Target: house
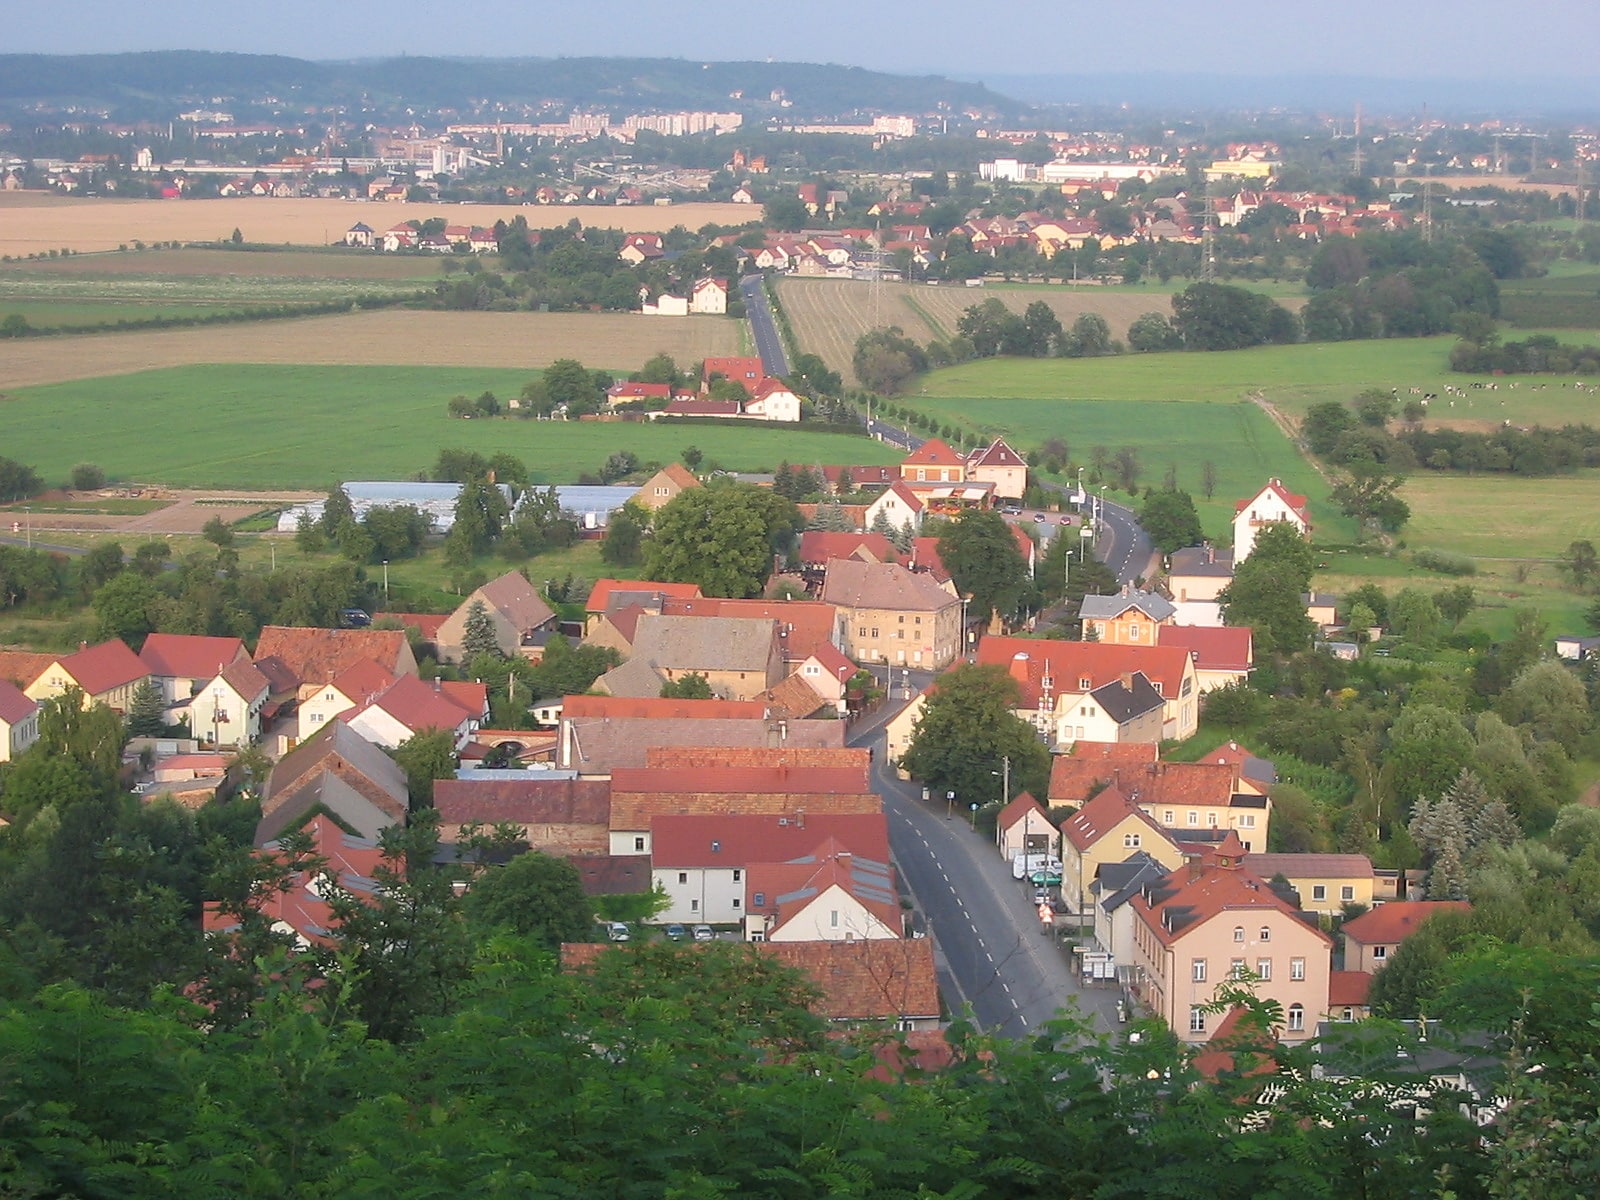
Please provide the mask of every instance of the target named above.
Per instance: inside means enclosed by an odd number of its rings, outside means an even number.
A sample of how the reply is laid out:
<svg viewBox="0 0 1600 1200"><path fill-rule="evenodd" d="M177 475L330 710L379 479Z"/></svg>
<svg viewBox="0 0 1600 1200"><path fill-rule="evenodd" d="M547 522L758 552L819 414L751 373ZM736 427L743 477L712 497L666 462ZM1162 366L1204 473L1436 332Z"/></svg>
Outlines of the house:
<svg viewBox="0 0 1600 1200"><path fill-rule="evenodd" d="M528 849L563 856L606 856L609 848L610 786L607 780L577 779L561 773L524 771L519 773L495 773L495 778L443 779L434 783L434 804L439 816L440 841L449 844L459 843L473 826L485 831L510 828ZM516 774L521 777L501 778L502 774Z"/></svg>
<svg viewBox="0 0 1600 1200"><path fill-rule="evenodd" d="M702 368L701 393L708 392L715 379L720 378L740 383L748 394L753 395L757 386L767 377L761 358L757 356L713 356L703 360Z"/></svg>
<svg viewBox="0 0 1600 1200"><path fill-rule="evenodd" d="M1275 766L1271 761L1255 755L1237 742L1229 741L1198 761L1204 763L1227 763L1235 768L1236 776L1242 787L1265 795L1278 779Z"/></svg>
<svg viewBox="0 0 1600 1200"><path fill-rule="evenodd" d="M623 244L618 253L618 258L632 266L661 259L666 253L661 236L653 233L633 233L625 236Z"/></svg>
<svg viewBox="0 0 1600 1200"><path fill-rule="evenodd" d="M39 705L8 680L0 678L0 763L13 761L37 741L39 736L38 723Z"/></svg>
<svg viewBox="0 0 1600 1200"><path fill-rule="evenodd" d="M1189 653L1194 663L1197 688L1202 696L1213 689L1246 682L1253 668L1253 641L1251 628L1234 626L1207 627L1179 625L1162 625L1157 630L1158 646L1181 648Z"/></svg>
<svg viewBox="0 0 1600 1200"><path fill-rule="evenodd" d="M658 814L650 820L650 851L653 884L665 891L672 901L657 919L664 922L744 923L749 874L759 866L801 862L806 871L766 871L755 930L765 933L782 894L797 891L823 865L812 858L819 846L834 843L836 853L859 853L875 863L888 863L887 823L881 811L823 814L808 812L798 815L781 813L684 815ZM892 916L880 907L841 904L842 895L833 897L839 925L823 924L838 931L832 936L900 936L897 896ZM804 925L800 924L789 932L792 939Z"/></svg>
<svg viewBox="0 0 1600 1200"><path fill-rule="evenodd" d="M24 688L26 695L36 701L59 697L69 688L77 687L83 694L83 707L101 704L125 715L139 685L150 677L148 667L121 640L111 640L91 647L83 642L74 654L52 658L49 664L31 684Z"/></svg>
<svg viewBox="0 0 1600 1200"><path fill-rule="evenodd" d="M726 315L728 306L729 287L727 278L708 278L697 279L692 288L689 298L688 311L693 314Z"/></svg>
<svg viewBox="0 0 1600 1200"><path fill-rule="evenodd" d="M1098 786L1111 785L1160 826L1180 838L1190 838L1204 831L1235 831L1246 851L1265 847L1270 836L1271 800L1230 763L1160 762L1151 757L1142 761L1116 760L1095 753L1097 746L1080 762L1075 756L1057 758L1053 766L1050 793L1051 805L1084 803Z"/></svg>
<svg viewBox="0 0 1600 1200"><path fill-rule="evenodd" d="M366 661L374 662L393 675L417 674L417 664L403 630L353 629L329 629L269 626L263 627L254 656L259 667L266 658L276 659L278 663L273 669L262 668L271 680L275 670L285 671L296 681L297 699L306 699L351 667Z"/></svg>
<svg viewBox="0 0 1600 1200"><path fill-rule="evenodd" d="M1031 794L1024 791L1011 800L998 814L996 829L996 843L1002 858L1009 861L1018 854L1056 853L1059 833L1049 819L1047 812Z"/></svg>
<svg viewBox="0 0 1600 1200"><path fill-rule="evenodd" d="M614 773L618 769L643 767L649 755L663 749L683 748L694 753L700 761L723 756L735 749L746 749L769 756L800 749L832 752L844 748L846 723L841 721L788 721L769 718L762 704L741 705L738 716L633 716L613 717L561 715L556 766L590 776ZM735 704L730 701L673 701L700 706Z"/></svg>
<svg viewBox="0 0 1600 1200"><path fill-rule="evenodd" d="M638 602L659 611L664 598L697 598L701 596L700 586L690 583L668 583L657 581L625 580L602 578L595 582L586 601L586 639L598 618L612 611Z"/></svg>
<svg viewBox="0 0 1600 1200"><path fill-rule="evenodd" d="M640 310L643 315L672 316L688 316L690 309L689 298L664 292L651 301L647 289L640 288Z"/></svg>
<svg viewBox="0 0 1600 1200"><path fill-rule="evenodd" d="M1149 1011L1163 1019L1178 1038L1192 1043L1205 1042L1216 1017L1205 1010L1230 978L1250 977L1256 996L1276 1002L1286 1017L1280 1040L1292 1044L1308 1040L1328 1003L1331 939L1289 900L1242 866L1239 843L1232 839L1196 855L1158 881L1146 884L1132 902L1134 930L1130 989Z"/></svg>
<svg viewBox="0 0 1600 1200"><path fill-rule="evenodd" d="M152 679L161 688L164 706L185 706L198 689L218 675L222 668L241 659L249 661L249 655L240 638L157 633L150 633L138 653Z"/></svg>
<svg viewBox="0 0 1600 1200"><path fill-rule="evenodd" d="M1181 864L1182 856L1176 840L1115 785L1103 789L1060 825L1063 874L1061 897L1070 912L1087 916L1095 897L1090 888L1107 864L1121 862L1138 850L1160 862L1168 872Z"/></svg>
<svg viewBox="0 0 1600 1200"><path fill-rule="evenodd" d="M849 682L859 669L829 641L818 645L795 665L795 672L823 699L834 703L837 711L842 714L847 711L847 691Z"/></svg>
<svg viewBox="0 0 1600 1200"><path fill-rule="evenodd" d="M373 229L362 222L358 222L347 231L344 237L344 244L351 247L372 248L375 236Z"/></svg>
<svg viewBox="0 0 1600 1200"><path fill-rule="evenodd" d="M503 656L530 655L529 650L542 650L541 633L548 634L556 624L556 613L524 575L516 571L510 571L474 590L446 619L440 627L435 641L441 662L461 663L465 656L464 644L467 624L475 604L483 603L492 627L496 644Z"/></svg>
<svg viewBox="0 0 1600 1200"><path fill-rule="evenodd" d="M775 620L754 618L644 615L638 619L629 662L598 679L595 686L610 695L657 697L664 682L676 681L691 673L703 676L717 698L745 701L778 683L785 675L782 646Z"/></svg>
<svg viewBox="0 0 1600 1200"><path fill-rule="evenodd" d="M1563 635L1556 638L1554 642L1555 653L1560 658L1571 661L1580 661L1600 652L1600 636Z"/></svg>
<svg viewBox="0 0 1600 1200"><path fill-rule="evenodd" d="M800 398L778 378L766 378L756 386L751 400L743 404L743 415L756 419L781 422L797 423L801 419L802 407Z"/></svg>
<svg viewBox="0 0 1600 1200"><path fill-rule="evenodd" d="M1469 911L1470 905L1464 901L1393 901L1380 905L1342 925L1340 931L1344 948L1344 963L1347 969L1372 974L1381 969L1399 946L1427 921L1442 913Z"/></svg>
<svg viewBox="0 0 1600 1200"><path fill-rule="evenodd" d="M1278 478L1273 478L1252 498L1237 502L1233 526L1233 560L1235 567L1245 561L1253 549L1256 536L1263 527L1278 523L1289 523L1304 537L1309 538L1312 527L1308 514L1308 497L1288 492Z"/></svg>
<svg viewBox="0 0 1600 1200"><path fill-rule="evenodd" d="M1092 736L1091 729L1104 726L1098 709L1092 719L1080 710L1088 706L1087 695L1115 680L1128 692L1133 675L1139 674L1163 699L1163 717L1159 741L1191 737L1198 725L1198 688L1194 664L1187 652L1177 648L1025 639L991 636L979 645L976 662L1004 666L1018 683L1021 703L1016 715L1033 724L1054 745L1067 745L1078 740L1104 741L1112 739ZM1122 697L1121 713L1131 701L1131 695Z"/></svg>
<svg viewBox="0 0 1600 1200"><path fill-rule="evenodd" d="M1116 742L1159 743L1162 739L1164 704L1161 694L1142 673L1137 671L1124 674L1093 689L1077 699L1075 708L1069 708L1066 714L1075 724L1059 724L1056 729L1064 735L1061 745L1075 735L1097 742Z"/></svg>
<svg viewBox="0 0 1600 1200"><path fill-rule="evenodd" d="M1370 859L1366 855L1322 853L1248 853L1243 865L1261 878L1271 881L1281 877L1297 892L1302 909L1333 917L1341 916L1348 905L1357 905L1369 910L1374 903L1377 879Z"/></svg>
<svg viewBox="0 0 1600 1200"><path fill-rule="evenodd" d="M802 533L798 553L802 571L807 574L823 575L830 560L853 558L868 562L881 563L900 561L900 554L885 535L873 532L846 532L808 529Z"/></svg>
<svg viewBox="0 0 1600 1200"><path fill-rule="evenodd" d="M914 533L920 528L923 516L928 507L924 499L902 481L896 481L866 507L865 523L868 528L876 527L886 522L891 529Z"/></svg>
<svg viewBox="0 0 1600 1200"><path fill-rule="evenodd" d="M643 484L633 498L650 510L659 510L683 491L702 486L698 478L684 465L674 462L660 469Z"/></svg>
<svg viewBox="0 0 1600 1200"><path fill-rule="evenodd" d="M904 458L900 465L900 478L906 482L961 483L967 479L967 464L964 458L939 438L931 438Z"/></svg>
<svg viewBox="0 0 1600 1200"><path fill-rule="evenodd" d="M865 491L880 492L900 478L897 468L875 464L867 465L840 465L822 464L820 469L831 493L837 497Z"/></svg>
<svg viewBox="0 0 1600 1200"><path fill-rule="evenodd" d="M312 694L303 698L297 706L297 737L303 741L313 736L336 717L364 705L389 687L398 677L368 658L357 662Z"/></svg>
<svg viewBox="0 0 1600 1200"><path fill-rule="evenodd" d="M1232 579L1234 560L1232 550L1220 550L1208 543L1202 546L1185 548L1174 551L1169 558L1168 589L1174 602L1179 606L1192 602L1213 602Z"/></svg>
<svg viewBox="0 0 1600 1200"><path fill-rule="evenodd" d="M378 746L391 750L419 734L431 732L448 733L455 751L462 750L488 713L487 688L485 684L460 682L449 686L437 679L427 683L415 676L405 675L396 678L381 691L342 719L351 729Z"/></svg>
<svg viewBox="0 0 1600 1200"><path fill-rule="evenodd" d="M745 940L755 942L827 942L902 938L905 926L893 867L886 861L865 856L831 835L808 853L787 861L754 865L747 871L743 928Z"/></svg>
<svg viewBox="0 0 1600 1200"><path fill-rule="evenodd" d="M18 688L25 690L35 682L55 660L54 655L24 651L0 650L0 680L8 681Z"/></svg>
<svg viewBox="0 0 1600 1200"><path fill-rule="evenodd" d="M636 381L619 381L608 388L606 394L608 408L613 408L621 404L631 404L649 401L669 401L673 394L673 386L667 383L651 383Z"/></svg>
<svg viewBox="0 0 1600 1200"><path fill-rule="evenodd" d="M334 945L337 924L328 900L332 886L361 899L376 896L379 887L377 875L385 860L376 840L352 835L326 814L317 814L306 825L316 869L298 869L282 888L274 888L265 895L260 911L275 932L292 936L299 951ZM239 929L232 915L221 912L215 903L206 903L202 916L202 930L211 937L227 937ZM276 858L285 852L279 841L269 841L260 847L260 855Z"/></svg>
<svg viewBox="0 0 1600 1200"><path fill-rule="evenodd" d="M987 447L975 449L967 457L964 475L966 481L989 482L994 485L994 495L1001 498L1020 500L1025 494L1028 478L1027 462L1008 446L1003 439L997 439Z"/></svg>
<svg viewBox="0 0 1600 1200"><path fill-rule="evenodd" d="M1134 967L1133 947L1134 929L1132 901L1147 884L1155 883L1167 875L1170 867L1144 850L1136 850L1123 860L1101 863L1088 889L1093 915L1093 933L1100 952L1110 954L1119 977Z"/></svg>
<svg viewBox="0 0 1600 1200"><path fill-rule="evenodd" d="M1371 1016L1369 995L1373 976L1365 971L1330 971L1327 1018L1336 1022L1349 1022L1365 1020Z"/></svg>
<svg viewBox="0 0 1600 1200"><path fill-rule="evenodd" d="M838 647L856 663L878 662L940 670L952 662L960 650L961 601L924 574L915 573L895 563L868 563L853 559L832 560L827 566L822 599L838 609Z"/></svg>
<svg viewBox="0 0 1600 1200"><path fill-rule="evenodd" d="M830 717L839 716L838 702L826 698L799 672L789 675L773 687L759 694L756 699L767 707L769 718L781 720L801 720L825 714Z"/></svg>
<svg viewBox="0 0 1600 1200"><path fill-rule="evenodd" d="M1166 598L1155 592L1140 590L1126 584L1119 592L1111 596L1085 595L1081 603L1080 616L1083 622L1084 638L1106 644L1145 646L1157 644L1159 628L1172 621L1176 609Z"/></svg>
<svg viewBox="0 0 1600 1200"><path fill-rule="evenodd" d="M214 745L239 747L253 744L261 737L263 717L271 701L269 679L245 656L222 667L188 702L189 728L196 737L207 737Z"/></svg>
<svg viewBox="0 0 1600 1200"><path fill-rule="evenodd" d="M738 759L703 751L692 764L658 758L645 767L612 769L611 784L610 851L616 854L656 854L652 832L655 821L664 816L693 816L727 820L742 815L771 817L802 826L815 817L882 812L882 801L871 788L866 752L853 749L842 755L833 750L783 747L746 766Z"/></svg>
<svg viewBox="0 0 1600 1200"><path fill-rule="evenodd" d="M270 842L321 812L331 814L341 826L367 838L376 839L387 826L404 823L409 810L409 794L404 771L392 758L340 721L335 721L323 734L295 748L274 765L261 795L262 815L255 836L257 846Z"/></svg>
<svg viewBox="0 0 1600 1200"><path fill-rule="evenodd" d="M777 621L785 671L792 674L813 657L834 671L842 664L854 668L835 646L837 610L831 605L820 601L707 598L678 599L669 597L662 600L658 610L662 616L713 616ZM808 672L814 679L816 672Z"/></svg>

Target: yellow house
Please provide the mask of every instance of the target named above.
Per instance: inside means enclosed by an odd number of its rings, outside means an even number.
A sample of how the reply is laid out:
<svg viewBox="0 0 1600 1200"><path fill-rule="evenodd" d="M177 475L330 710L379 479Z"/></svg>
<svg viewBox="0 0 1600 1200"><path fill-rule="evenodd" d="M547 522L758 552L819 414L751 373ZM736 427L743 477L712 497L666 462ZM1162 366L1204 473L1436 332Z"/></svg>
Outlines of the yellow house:
<svg viewBox="0 0 1600 1200"><path fill-rule="evenodd" d="M1299 892L1302 909L1332 916L1340 915L1346 905L1356 904L1371 909L1377 896L1377 879L1369 857L1356 854L1285 853L1250 853L1244 860L1245 868L1264 879L1271 880L1281 875Z"/></svg>
<svg viewBox="0 0 1600 1200"><path fill-rule="evenodd" d="M56 697L75 687L83 693L83 708L98 703L125 714L130 708L133 694L140 683L150 677L149 669L122 641L114 640L90 647L84 642L76 653L55 659L24 691L29 698L39 702Z"/></svg>
<svg viewBox="0 0 1600 1200"><path fill-rule="evenodd" d="M1170 870L1180 865L1184 858L1175 840L1115 786L1106 788L1061 825L1063 874L1060 896L1074 914L1089 914L1093 899L1091 888L1102 865L1119 863L1141 850Z"/></svg>
<svg viewBox="0 0 1600 1200"><path fill-rule="evenodd" d="M1109 596L1084 596L1080 611L1083 622L1085 639L1111 645L1153 646L1158 643L1158 628L1172 621L1176 611L1172 603L1158 594L1125 586L1119 593Z"/></svg>

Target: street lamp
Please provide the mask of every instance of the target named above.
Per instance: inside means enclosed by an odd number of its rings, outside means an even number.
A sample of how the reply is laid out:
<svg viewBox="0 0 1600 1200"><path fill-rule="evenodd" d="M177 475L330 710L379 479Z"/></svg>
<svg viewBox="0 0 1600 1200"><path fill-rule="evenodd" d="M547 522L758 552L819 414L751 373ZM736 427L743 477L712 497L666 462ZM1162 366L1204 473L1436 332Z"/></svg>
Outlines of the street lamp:
<svg viewBox="0 0 1600 1200"><path fill-rule="evenodd" d="M382 563L383 567L383 586L385 601L385 605L387 608L389 597L389 587L388 570L389 560L385 559Z"/></svg>
<svg viewBox="0 0 1600 1200"><path fill-rule="evenodd" d="M952 789L947 792L947 821L953 818L953 801L956 794Z"/></svg>

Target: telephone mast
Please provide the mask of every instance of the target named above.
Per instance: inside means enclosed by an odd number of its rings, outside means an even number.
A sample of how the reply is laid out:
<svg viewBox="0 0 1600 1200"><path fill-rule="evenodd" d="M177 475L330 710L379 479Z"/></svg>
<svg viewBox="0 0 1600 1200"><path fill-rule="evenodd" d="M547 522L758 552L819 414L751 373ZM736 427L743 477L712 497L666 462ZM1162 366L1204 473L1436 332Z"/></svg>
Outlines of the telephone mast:
<svg viewBox="0 0 1600 1200"><path fill-rule="evenodd" d="M1359 101L1355 109L1354 140L1353 171L1355 177L1360 178L1363 173L1362 118L1362 110Z"/></svg>

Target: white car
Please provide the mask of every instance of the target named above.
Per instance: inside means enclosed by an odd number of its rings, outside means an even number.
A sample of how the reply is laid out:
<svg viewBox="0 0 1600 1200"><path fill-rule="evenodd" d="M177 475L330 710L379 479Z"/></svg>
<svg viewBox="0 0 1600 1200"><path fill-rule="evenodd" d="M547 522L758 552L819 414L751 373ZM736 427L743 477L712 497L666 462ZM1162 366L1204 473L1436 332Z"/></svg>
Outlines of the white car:
<svg viewBox="0 0 1600 1200"><path fill-rule="evenodd" d="M695 942L708 942L714 940L716 935L711 927L707 924L698 924L694 926L692 935Z"/></svg>
<svg viewBox="0 0 1600 1200"><path fill-rule="evenodd" d="M631 938L629 927L623 922L610 922L607 927L607 936L611 942L628 942Z"/></svg>

